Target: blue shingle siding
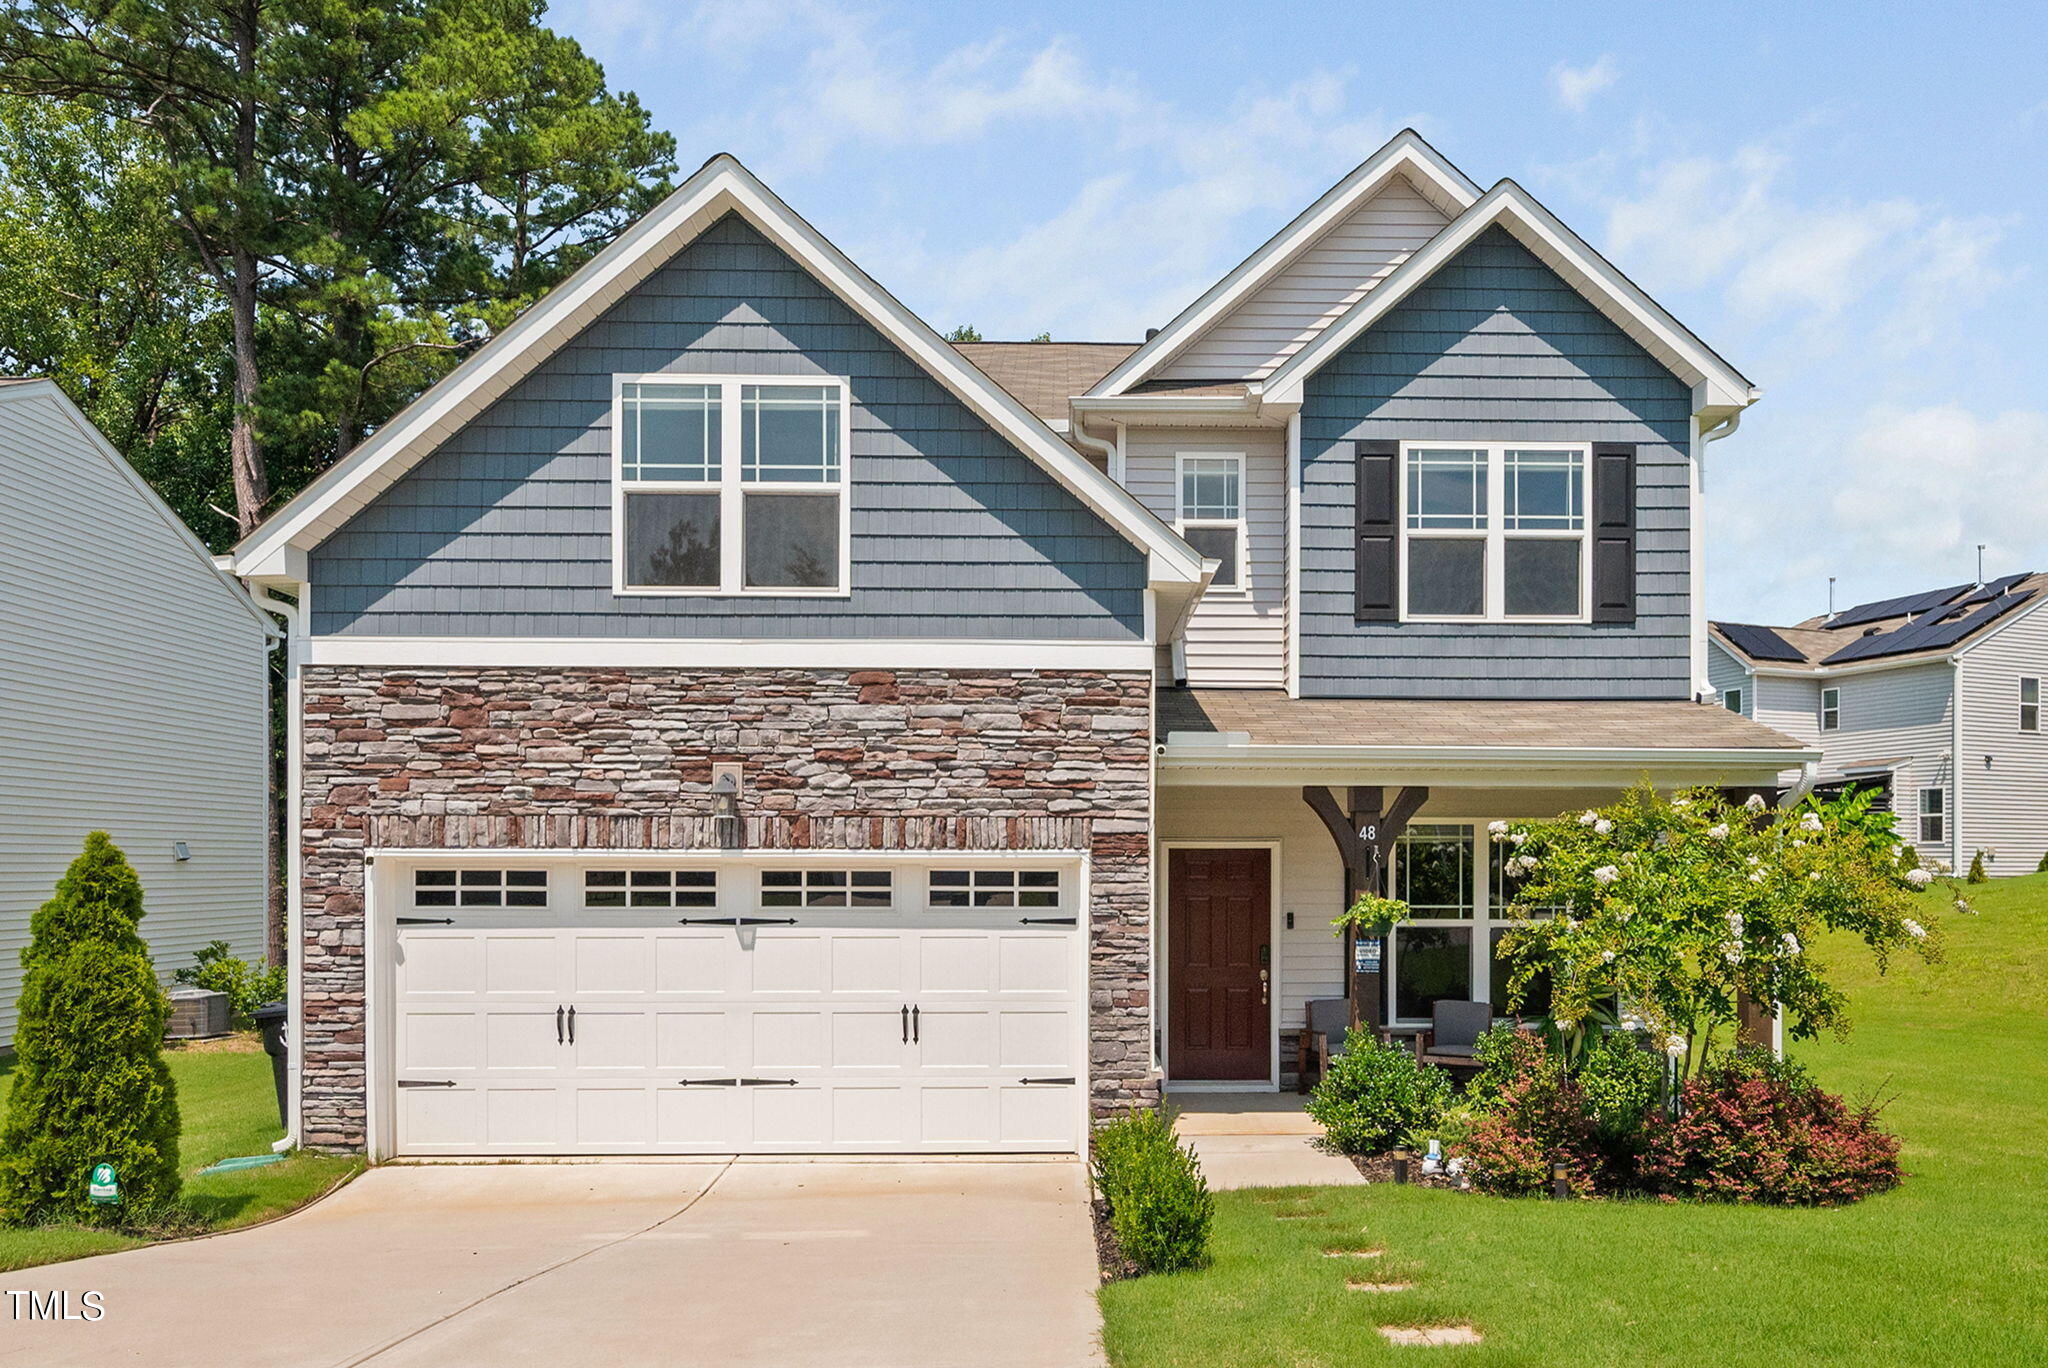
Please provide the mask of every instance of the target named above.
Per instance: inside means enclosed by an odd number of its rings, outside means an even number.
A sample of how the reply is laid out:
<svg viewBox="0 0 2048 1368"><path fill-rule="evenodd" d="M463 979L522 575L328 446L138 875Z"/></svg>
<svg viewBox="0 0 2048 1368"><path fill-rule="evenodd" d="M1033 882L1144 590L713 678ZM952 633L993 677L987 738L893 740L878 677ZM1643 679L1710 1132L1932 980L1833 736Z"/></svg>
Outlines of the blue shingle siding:
<svg viewBox="0 0 2048 1368"><path fill-rule="evenodd" d="M659 637L958 637L1134 640L1142 636L1145 556L745 221L730 215L694 241L317 548L311 557L316 634ZM845 599L616 597L611 590L611 392L614 373L687 372L848 376L851 382L851 595Z"/></svg>
<svg viewBox="0 0 2048 1368"><path fill-rule="evenodd" d="M1305 695L1440 698L1674 698L1690 694L1688 445L1690 430L1690 390L1502 228L1482 235L1308 381L1302 414L1302 691ZM1637 449L1637 618L1627 625L1542 626L1357 623L1353 614L1355 439L1630 441Z"/></svg>

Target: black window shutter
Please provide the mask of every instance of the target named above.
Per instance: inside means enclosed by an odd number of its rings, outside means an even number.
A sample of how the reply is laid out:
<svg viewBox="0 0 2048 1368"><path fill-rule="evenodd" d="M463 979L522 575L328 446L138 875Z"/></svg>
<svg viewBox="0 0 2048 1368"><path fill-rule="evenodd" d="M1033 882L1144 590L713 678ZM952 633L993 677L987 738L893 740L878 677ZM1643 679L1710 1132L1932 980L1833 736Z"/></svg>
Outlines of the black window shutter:
<svg viewBox="0 0 2048 1368"><path fill-rule="evenodd" d="M1399 446L1395 440L1356 441L1355 620L1362 621L1397 621L1400 592L1398 528Z"/></svg>
<svg viewBox="0 0 2048 1368"><path fill-rule="evenodd" d="M1633 623L1636 618L1636 536L1635 445L1597 442L1592 448L1592 511L1591 620L1597 623Z"/></svg>

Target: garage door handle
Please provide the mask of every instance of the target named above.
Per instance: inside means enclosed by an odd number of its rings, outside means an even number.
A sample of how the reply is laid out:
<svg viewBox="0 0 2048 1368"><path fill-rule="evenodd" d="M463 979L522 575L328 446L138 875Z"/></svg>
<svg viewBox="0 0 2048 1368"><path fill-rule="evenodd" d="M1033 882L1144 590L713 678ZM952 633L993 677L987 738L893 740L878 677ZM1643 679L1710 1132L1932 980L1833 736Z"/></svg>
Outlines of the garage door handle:
<svg viewBox="0 0 2048 1368"><path fill-rule="evenodd" d="M910 1007L906 1005L901 1009L902 1027L902 1043L910 1043Z"/></svg>
<svg viewBox="0 0 2048 1368"><path fill-rule="evenodd" d="M568 1008L567 1018L568 1038L568 1044L575 1044L575 1026L576 1010L573 1005Z"/></svg>
<svg viewBox="0 0 2048 1368"><path fill-rule="evenodd" d="M556 1012L556 1022L558 1046L564 1042L564 1009L558 1005Z"/></svg>
<svg viewBox="0 0 2048 1368"><path fill-rule="evenodd" d="M919 1019L920 1009L914 1005L911 1009L911 1030L913 1043L921 1043L921 1028Z"/></svg>
<svg viewBox="0 0 2048 1368"><path fill-rule="evenodd" d="M452 1080L402 1080L397 1081L397 1087L402 1089L411 1088L451 1088L456 1086L456 1082Z"/></svg>
<svg viewBox="0 0 2048 1368"><path fill-rule="evenodd" d="M1038 1085L1072 1085L1076 1082L1076 1078L1072 1076L1062 1077L1027 1078L1020 1079L1020 1083L1027 1086Z"/></svg>
<svg viewBox="0 0 2048 1368"><path fill-rule="evenodd" d="M1027 917L1020 919L1020 924L1031 925L1055 925L1078 926L1078 917Z"/></svg>

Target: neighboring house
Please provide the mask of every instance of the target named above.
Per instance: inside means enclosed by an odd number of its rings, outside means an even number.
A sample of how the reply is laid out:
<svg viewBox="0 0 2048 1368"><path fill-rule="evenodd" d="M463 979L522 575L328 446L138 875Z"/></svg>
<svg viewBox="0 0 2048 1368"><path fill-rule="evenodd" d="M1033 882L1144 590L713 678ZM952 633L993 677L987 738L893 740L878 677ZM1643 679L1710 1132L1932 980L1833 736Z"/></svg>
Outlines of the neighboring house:
<svg viewBox="0 0 2048 1368"><path fill-rule="evenodd" d="M261 962L266 948L269 731L266 656L277 630L159 497L51 380L0 379L0 1039L10 1040L31 916L51 893L90 830L105 829L126 854L144 886L146 916L140 928L165 979L211 940L226 940L239 956Z"/></svg>
<svg viewBox="0 0 2048 1368"><path fill-rule="evenodd" d="M1370 1012L1416 1020L1435 998L1501 995L1491 961L1507 887L1492 863L1484 823L1609 800L1628 783L1764 785L1818 751L1710 704L1699 570L1702 450L1756 395L1747 382L1510 181L1483 192L1410 132L1394 140L1145 344L945 343L731 158L715 157L651 214L256 530L233 555L248 582L289 596L293 798L303 824L292 880L296 1137L377 1154L1079 1149L1088 1119L1180 1086L1277 1086L1308 999L1343 994L1349 958L1328 923L1388 858L1419 919L1395 938Z"/></svg>
<svg viewBox="0 0 2048 1368"><path fill-rule="evenodd" d="M1899 830L1924 859L1963 869L1980 850L1990 874L2030 874L2048 851L2048 739L2042 735L2042 680L2048 676L2048 575L2021 573L1859 605L1787 627L1714 622L1709 675L1725 707L1820 748L1819 784L1875 788L1897 817Z"/></svg>

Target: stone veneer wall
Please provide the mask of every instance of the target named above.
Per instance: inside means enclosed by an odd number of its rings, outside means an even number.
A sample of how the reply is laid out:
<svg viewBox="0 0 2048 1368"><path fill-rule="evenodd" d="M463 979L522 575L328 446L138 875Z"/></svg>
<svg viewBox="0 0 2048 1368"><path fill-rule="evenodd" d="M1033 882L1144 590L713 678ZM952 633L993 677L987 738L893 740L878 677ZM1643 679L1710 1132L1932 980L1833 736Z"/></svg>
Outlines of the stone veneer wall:
<svg viewBox="0 0 2048 1368"><path fill-rule="evenodd" d="M313 665L303 672L303 1144L354 1149L365 1144L364 850L400 848L554 849L718 847L708 792L713 763L744 764L744 846L749 849L1070 849L1090 852L1090 1103L1097 1114L1157 1101L1159 1080L1150 1067L1149 953L1151 677L1141 672L600 669L393 669Z"/></svg>

